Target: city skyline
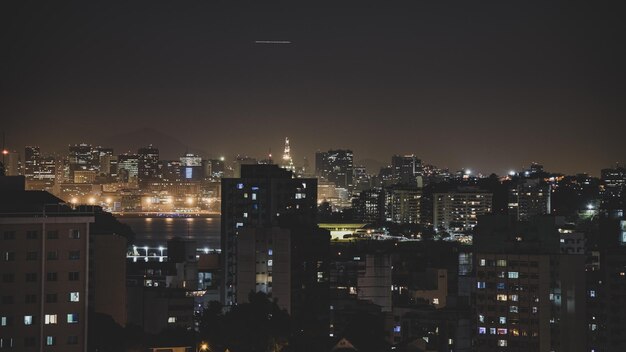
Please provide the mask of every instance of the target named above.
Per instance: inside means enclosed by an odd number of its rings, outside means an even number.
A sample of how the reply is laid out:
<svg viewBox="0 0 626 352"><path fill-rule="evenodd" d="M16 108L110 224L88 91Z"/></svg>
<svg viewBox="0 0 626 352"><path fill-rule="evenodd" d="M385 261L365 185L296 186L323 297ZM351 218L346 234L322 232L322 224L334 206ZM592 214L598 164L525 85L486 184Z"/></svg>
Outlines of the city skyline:
<svg viewBox="0 0 626 352"><path fill-rule="evenodd" d="M236 161L238 157L249 158L262 162L270 156L274 164L281 164L282 150L284 143L281 147L274 140L270 143L278 145L274 147L268 147L264 154L260 146L254 153L244 152L216 152L188 146L175 139L167 139L165 145L175 148L167 149L161 148L159 143L141 143L133 142L131 147L124 148L112 147L110 143L92 143L82 139L80 142L67 144L49 149L37 143L30 143L18 148L8 145L4 148L8 152L17 152L24 158L24 148L31 146L39 147L43 156L50 156L61 157L66 156L68 147L84 144L95 147L112 148L116 155L135 155L140 148L151 146L158 148L161 154L160 160L176 160L188 153L194 154L206 159L223 159L232 162ZM408 155L416 157L426 165L430 165L453 172L469 170L472 174L486 176L493 174L500 176L505 176L513 172L519 173L534 164L540 164L552 173L568 175L579 174L587 174L594 177L600 176L600 170L626 165L626 160L618 160L612 163L600 166L600 169L584 170L575 166L574 170L568 171L553 168L552 165L544 163L544 159L538 158L522 161L510 166L499 166L496 170L482 169L466 162L457 163L457 167L446 164L441 164L422 158L420 154L409 151L390 154L378 159L362 154L354 153L355 166L364 166L369 174L376 174L383 168L391 166L392 157ZM294 165L301 167L307 163L310 171L315 168L315 153L333 149L354 150L348 146L338 148L334 147L318 148L314 151L303 156L296 152L293 157ZM159 134L153 129L145 129L151 133Z"/></svg>
<svg viewBox="0 0 626 352"><path fill-rule="evenodd" d="M619 8L570 4L566 7L553 4L419 4L390 6L266 5L238 6L205 2L182 6L161 4L112 4L44 5L40 7L21 4L5 5L2 42L11 54L1 57L2 90L0 112L10 145L25 145L35 141L47 150L61 149L67 142L98 141L147 127L168 133L191 148L225 153L280 152L282 139L288 135L294 142L293 156L312 156L317 149L346 148L384 163L388 155L414 153L435 164L455 169L465 167L503 172L535 160L564 173L585 172L596 175L600 169L624 161L625 142L620 133L624 126L624 69L623 24L617 15ZM286 44L264 44L278 40Z"/></svg>

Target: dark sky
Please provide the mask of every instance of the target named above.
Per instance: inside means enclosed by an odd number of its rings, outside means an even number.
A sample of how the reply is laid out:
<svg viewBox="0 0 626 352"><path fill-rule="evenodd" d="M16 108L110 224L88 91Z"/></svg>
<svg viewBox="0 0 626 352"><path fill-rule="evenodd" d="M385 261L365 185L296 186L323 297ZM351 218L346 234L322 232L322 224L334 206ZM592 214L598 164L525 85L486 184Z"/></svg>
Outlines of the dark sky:
<svg viewBox="0 0 626 352"><path fill-rule="evenodd" d="M85 1L74 3L51 1L3 1L0 7L0 120L10 146L21 149L25 144L37 144L50 151L63 149L68 143L84 142L100 143L121 134L150 127L177 139L191 147L215 153L262 155L270 148L278 155L285 135L291 138L294 158L311 157L314 150L343 147L353 148L357 159L389 160L392 153L415 153L427 162L454 169L464 167L499 174L537 160L553 171L598 173L601 168L626 159L626 14L621 1L466 1L311 2L307 7L299 1L284 3L260 1L255 5L226 1ZM290 40L291 45L259 45L254 40Z"/></svg>

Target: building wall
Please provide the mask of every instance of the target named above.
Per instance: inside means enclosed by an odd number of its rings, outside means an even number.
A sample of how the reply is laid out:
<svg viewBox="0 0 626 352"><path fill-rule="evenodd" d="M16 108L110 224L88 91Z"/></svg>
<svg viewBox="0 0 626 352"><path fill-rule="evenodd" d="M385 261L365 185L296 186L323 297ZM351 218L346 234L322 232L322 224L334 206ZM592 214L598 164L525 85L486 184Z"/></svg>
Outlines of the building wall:
<svg viewBox="0 0 626 352"><path fill-rule="evenodd" d="M473 192L467 191L464 192L435 193L433 196L433 222L436 230L443 230L449 232L458 232L469 231L477 224L479 216L487 214L492 211L492 193L477 191Z"/></svg>
<svg viewBox="0 0 626 352"><path fill-rule="evenodd" d="M12 342L15 351L86 351L87 335L88 267L89 253L88 249L89 231L88 223L94 221L93 217L6 217L0 218L0 239L3 264L0 267L0 294L2 298L0 305L0 316L7 319L7 326L0 326L0 337L5 345ZM32 316L32 324L26 325L26 316ZM68 314L77 314L69 320ZM78 319L76 323L71 322L74 318ZM53 343L47 347L47 342Z"/></svg>
<svg viewBox="0 0 626 352"><path fill-rule="evenodd" d="M367 254L365 260L360 265L357 282L357 298L369 301L381 307L381 311L389 313L392 309L391 291L392 279L391 260L389 254Z"/></svg>
<svg viewBox="0 0 626 352"><path fill-rule="evenodd" d="M113 234L108 235L92 235L91 238L92 258L91 256L92 287L93 309L95 312L110 315L116 323L122 326L126 326L126 255L127 245L126 238Z"/></svg>

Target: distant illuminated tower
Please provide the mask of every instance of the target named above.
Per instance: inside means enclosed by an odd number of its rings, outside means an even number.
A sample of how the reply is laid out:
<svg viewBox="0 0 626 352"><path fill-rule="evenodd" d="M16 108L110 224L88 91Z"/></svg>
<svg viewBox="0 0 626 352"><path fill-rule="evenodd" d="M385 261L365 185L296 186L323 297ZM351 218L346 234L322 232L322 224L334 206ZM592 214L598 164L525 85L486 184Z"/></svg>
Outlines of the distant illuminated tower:
<svg viewBox="0 0 626 352"><path fill-rule="evenodd" d="M282 159L282 167L290 171L295 171L295 167L293 163L292 156L291 158L290 151L289 139L287 136L285 139L285 144L284 153Z"/></svg>

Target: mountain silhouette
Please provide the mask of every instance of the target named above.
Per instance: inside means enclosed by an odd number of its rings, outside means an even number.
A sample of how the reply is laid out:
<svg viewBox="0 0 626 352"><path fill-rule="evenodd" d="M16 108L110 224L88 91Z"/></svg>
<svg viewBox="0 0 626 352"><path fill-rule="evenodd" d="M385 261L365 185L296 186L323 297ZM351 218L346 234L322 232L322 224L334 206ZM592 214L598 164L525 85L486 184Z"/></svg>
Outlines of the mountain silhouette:
<svg viewBox="0 0 626 352"><path fill-rule="evenodd" d="M115 154L122 154L128 152L135 153L137 149L151 144L155 147L159 149L160 159L164 160L177 159L182 155L186 153L195 153L207 158L213 156L204 150L193 147L186 144L177 138L153 128L141 128L108 137L97 143L104 147L113 147Z"/></svg>

